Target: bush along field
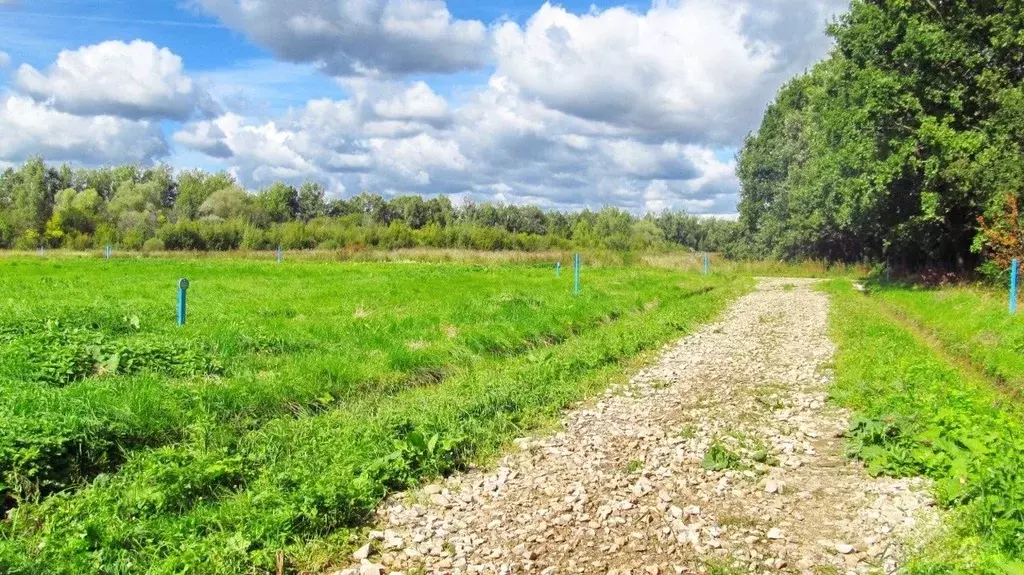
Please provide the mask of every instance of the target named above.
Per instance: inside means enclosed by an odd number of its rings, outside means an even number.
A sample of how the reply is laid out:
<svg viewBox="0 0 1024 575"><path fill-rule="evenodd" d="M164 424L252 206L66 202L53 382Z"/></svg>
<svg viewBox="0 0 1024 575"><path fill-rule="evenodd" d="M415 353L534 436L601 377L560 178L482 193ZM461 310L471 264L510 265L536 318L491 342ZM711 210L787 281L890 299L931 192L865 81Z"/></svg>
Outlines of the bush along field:
<svg viewBox="0 0 1024 575"><path fill-rule="evenodd" d="M571 268L556 277L552 266L294 263L220 260L12 260L1 262L0 337L0 471L7 517L0 525L0 571L7 573L230 573L272 571L280 551L290 568L315 567L338 551L386 493L465 466L605 385L635 359L713 318L730 300L751 287L749 280L645 268L584 268L582 294L573 297ZM177 277L191 279L188 325L178 328L173 320Z"/></svg>
<svg viewBox="0 0 1024 575"><path fill-rule="evenodd" d="M863 460L871 474L899 476L923 475L933 480L938 503L952 511L946 533L922 550L909 567L911 573L1021 573L1024 566L1024 410L995 382L947 356L907 325L882 302L853 291L848 281L835 280L828 284L833 303L831 330L839 348L836 359L833 397L855 411L849 439L850 454Z"/></svg>

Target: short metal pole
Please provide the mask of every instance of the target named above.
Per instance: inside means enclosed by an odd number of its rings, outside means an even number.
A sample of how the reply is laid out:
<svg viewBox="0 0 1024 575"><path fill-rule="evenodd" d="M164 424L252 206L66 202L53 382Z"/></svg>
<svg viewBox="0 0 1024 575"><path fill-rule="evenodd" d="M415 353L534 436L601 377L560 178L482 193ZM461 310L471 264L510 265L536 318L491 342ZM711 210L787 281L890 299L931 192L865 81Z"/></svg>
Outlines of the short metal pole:
<svg viewBox="0 0 1024 575"><path fill-rule="evenodd" d="M1011 314L1016 314L1017 310L1017 291L1018 277L1019 259L1013 259L1011 266L1010 294L1009 309Z"/></svg>
<svg viewBox="0 0 1024 575"><path fill-rule="evenodd" d="M186 322L187 291L189 286L189 281L184 278L179 279L178 300L178 312L177 321L179 326L183 326Z"/></svg>
<svg viewBox="0 0 1024 575"><path fill-rule="evenodd" d="M574 294L578 295L580 292L580 278L581 258L579 254L575 254L574 259Z"/></svg>

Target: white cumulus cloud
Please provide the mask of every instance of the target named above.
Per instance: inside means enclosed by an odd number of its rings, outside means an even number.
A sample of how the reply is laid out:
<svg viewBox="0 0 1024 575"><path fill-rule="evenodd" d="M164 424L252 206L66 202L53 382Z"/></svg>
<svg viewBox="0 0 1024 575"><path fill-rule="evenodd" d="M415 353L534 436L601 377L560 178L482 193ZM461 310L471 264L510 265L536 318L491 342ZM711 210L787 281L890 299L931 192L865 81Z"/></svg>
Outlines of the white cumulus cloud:
<svg viewBox="0 0 1024 575"><path fill-rule="evenodd" d="M292 0L285 2L267 2L256 0L197 0L199 5L230 27L243 32L254 42L267 48L279 58L294 62L313 62L330 75L349 76L369 73L402 74L423 72L444 73L477 68L486 62L489 36L485 24L474 20L460 20L453 17L443 0Z"/></svg>
<svg viewBox="0 0 1024 575"><path fill-rule="evenodd" d="M466 170L468 162L461 152L457 143L449 139L439 139L427 134L420 134L414 137L399 139L375 139L368 142L378 164L383 171L418 186L425 186L431 183L431 172L460 172Z"/></svg>
<svg viewBox="0 0 1024 575"><path fill-rule="evenodd" d="M836 1L802 3L798 22L788 29L778 0L767 0L757 3L738 0L655 0L646 13L619 7L577 15L547 2L523 25L506 21L495 33L497 71L519 85L524 93L555 109L589 120L605 122L643 134L668 134L686 141L734 145L749 130L780 83L788 76L822 56L827 43L823 29Z"/></svg>
<svg viewBox="0 0 1024 575"><path fill-rule="evenodd" d="M42 71L24 63L15 73L14 82L19 90L41 101L48 102L54 109L78 115L110 115L133 119L162 118L185 120L196 115L209 115L217 110L209 95L185 73L182 59L166 48L160 48L149 42L136 40L129 43L108 41L74 50L62 50L53 65Z"/></svg>
<svg viewBox="0 0 1024 575"><path fill-rule="evenodd" d="M0 160L15 162L23 161L30 156L40 154L50 161L78 161L95 164L106 163L135 162L147 163L166 154L168 149L157 124L147 121L138 121L103 115L83 118L52 109L27 97L10 95L0 101Z"/></svg>
<svg viewBox="0 0 1024 575"><path fill-rule="evenodd" d="M446 100L434 93L425 82L417 82L407 89L393 95L382 97L373 103L373 111L381 118L391 120L398 120L421 121L435 125L447 123L449 116L449 110Z"/></svg>
<svg viewBox="0 0 1024 575"><path fill-rule="evenodd" d="M188 123L173 135L174 141L185 147L214 157L227 159L243 181L256 185L264 184L268 176L284 174L288 180L313 177L329 181L338 189L378 173L388 180L387 187L391 187L390 179L420 188L434 181L431 172L456 172L465 168L466 162L456 143L441 136L451 117L447 102L423 82L404 84L361 79L345 82L352 95L346 100L315 99L277 119L261 120L229 113L212 120ZM271 171L270 166L284 170Z"/></svg>
<svg viewBox="0 0 1024 575"><path fill-rule="evenodd" d="M524 97L518 86L504 77L494 76L488 86L468 95L459 107L430 105L431 114L409 112L420 106L393 106L394 102L444 100L416 82L405 86L367 82L351 84L352 97L345 100L317 99L272 121L227 114L215 120L191 123L175 134L175 142L194 150L229 150L225 162L248 186L259 187L279 178L295 183L305 179L320 180L335 192L367 190L385 194L424 193L563 208L619 206L637 211L672 207L726 213L735 209L734 163L718 161L712 149L669 139L644 141L604 123L587 120L546 107L536 100ZM434 125L412 119L438 115L446 109L447 122ZM384 133L380 125L391 122L411 128ZM383 115L405 118L401 120L384 120Z"/></svg>

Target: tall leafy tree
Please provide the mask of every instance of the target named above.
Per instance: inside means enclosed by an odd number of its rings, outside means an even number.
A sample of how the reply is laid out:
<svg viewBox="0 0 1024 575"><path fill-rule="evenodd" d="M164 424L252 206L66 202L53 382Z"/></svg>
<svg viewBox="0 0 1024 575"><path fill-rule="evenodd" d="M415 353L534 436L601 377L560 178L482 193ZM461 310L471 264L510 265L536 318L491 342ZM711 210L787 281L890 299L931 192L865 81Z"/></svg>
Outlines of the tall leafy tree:
<svg viewBox="0 0 1024 575"><path fill-rule="evenodd" d="M312 219L324 216L326 213L326 207L325 190L321 184L312 182L305 182L300 187L298 193L296 214L300 220L307 222Z"/></svg>
<svg viewBox="0 0 1024 575"><path fill-rule="evenodd" d="M740 155L741 221L753 254L792 258L811 256L845 260L878 259L910 265L937 264L965 267L974 264L979 217L1005 203L998 198L1021 191L1020 90L1024 66L1024 5L1014 0L929 0L873 0L853 2L850 11L828 29L837 42L828 60L784 87L766 112L759 131L748 138Z"/></svg>
<svg viewBox="0 0 1024 575"><path fill-rule="evenodd" d="M14 186L12 192L14 216L22 229L42 233L51 213L57 180L56 174L52 170L48 169L41 157L35 157L26 162L20 171L20 176Z"/></svg>
<svg viewBox="0 0 1024 575"><path fill-rule="evenodd" d="M275 182L271 186L260 191L256 198L256 202L269 222L276 223L286 222L295 218L299 210L299 200L298 191L292 186L279 182Z"/></svg>
<svg viewBox="0 0 1024 575"><path fill-rule="evenodd" d="M201 170L191 170L179 173L173 201L174 211L179 219L191 220L196 218L203 203L215 192L222 189L229 188L236 185L234 178L226 172L218 172L212 175Z"/></svg>

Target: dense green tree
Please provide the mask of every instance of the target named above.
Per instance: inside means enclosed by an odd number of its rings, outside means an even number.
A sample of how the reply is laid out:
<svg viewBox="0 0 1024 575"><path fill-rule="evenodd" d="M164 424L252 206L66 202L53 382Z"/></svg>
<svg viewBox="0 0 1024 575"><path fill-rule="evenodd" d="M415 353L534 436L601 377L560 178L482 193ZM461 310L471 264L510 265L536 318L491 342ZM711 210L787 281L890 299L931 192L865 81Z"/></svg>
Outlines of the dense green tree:
<svg viewBox="0 0 1024 575"><path fill-rule="evenodd" d="M15 187L20 183L21 171L16 171L12 168L8 168L0 174L0 210L9 211L14 201L14 193Z"/></svg>
<svg viewBox="0 0 1024 575"><path fill-rule="evenodd" d="M138 212L155 215L163 208L160 184L152 182L137 182L130 180L122 180L118 186L113 197L109 202L109 210L115 217L127 212Z"/></svg>
<svg viewBox="0 0 1024 575"><path fill-rule="evenodd" d="M390 202L399 218L414 229L421 229L429 223L429 213L427 208L427 204L421 196L401 196Z"/></svg>
<svg viewBox="0 0 1024 575"><path fill-rule="evenodd" d="M147 169L142 173L142 180L153 185L158 191L162 208L169 209L175 207L178 191L173 169L168 164L161 164Z"/></svg>
<svg viewBox="0 0 1024 575"><path fill-rule="evenodd" d="M307 222L312 219L326 215L326 209L325 190L319 183L305 182L300 187L298 193L296 214L300 220Z"/></svg>
<svg viewBox="0 0 1024 575"><path fill-rule="evenodd" d="M76 187L81 189L90 188L96 190L106 202L113 197L116 187L116 181L113 168L109 167L101 167L94 169L81 169L77 171L75 177Z"/></svg>
<svg viewBox="0 0 1024 575"><path fill-rule="evenodd" d="M875 0L852 3L850 12L829 27L836 44L828 59L786 85L766 112L759 131L748 138L739 158L741 223L746 247L752 255L787 258L820 257L837 260L883 260L904 265L939 264L967 268L977 261L979 216L997 217L1007 194L1024 194L1021 83L1024 78L1024 5L1014 0L938 0L918 3L907 0Z"/></svg>
<svg viewBox="0 0 1024 575"><path fill-rule="evenodd" d="M294 187L280 182L276 182L257 193L256 203L262 214L269 223L282 223L294 219L299 212L298 192Z"/></svg>
<svg viewBox="0 0 1024 575"><path fill-rule="evenodd" d="M199 208L198 215L203 219L227 220L241 218L246 212L250 204L250 196L243 190L237 186L229 186L213 192Z"/></svg>
<svg viewBox="0 0 1024 575"><path fill-rule="evenodd" d="M51 213L57 178L53 170L48 169L41 157L36 157L29 160L21 169L12 190L13 215L21 230L30 230L36 233L42 233Z"/></svg>
<svg viewBox="0 0 1024 575"><path fill-rule="evenodd" d="M437 196L427 201L428 219L429 223L444 227L453 224L456 218L456 213L450 199L446 196Z"/></svg>
<svg viewBox="0 0 1024 575"><path fill-rule="evenodd" d="M200 206L216 191L236 185L234 178L225 172L210 174L200 170L183 171L178 175L173 207L178 219L194 220L198 215Z"/></svg>

